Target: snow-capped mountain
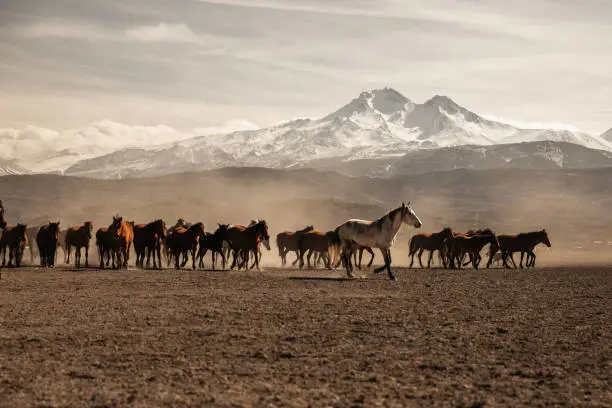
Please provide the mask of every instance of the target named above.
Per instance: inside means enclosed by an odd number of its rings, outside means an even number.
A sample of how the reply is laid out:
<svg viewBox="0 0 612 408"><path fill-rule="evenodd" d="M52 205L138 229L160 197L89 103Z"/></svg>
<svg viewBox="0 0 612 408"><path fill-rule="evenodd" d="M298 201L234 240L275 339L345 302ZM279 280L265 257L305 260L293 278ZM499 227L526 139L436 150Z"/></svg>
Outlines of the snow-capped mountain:
<svg viewBox="0 0 612 408"><path fill-rule="evenodd" d="M611 128L605 132L599 136L601 137L601 138L609 142L612 142L612 128Z"/></svg>
<svg viewBox="0 0 612 408"><path fill-rule="evenodd" d="M30 174L30 171L17 164L13 160L8 160L0 159L0 176L13 175L17 175Z"/></svg>
<svg viewBox="0 0 612 408"><path fill-rule="evenodd" d="M279 168L308 165L308 163L332 158L343 161L400 157L417 150L469 145L486 146L527 142L553 141L572 143L595 149L612 151L612 143L596 136L562 130L549 130L519 129L511 125L486 119L461 106L446 96L437 95L421 104L415 103L390 87L365 92L334 112L319 119L297 119L267 128L196 137L150 148L125 149L101 156L80 161L66 170L65 174L107 178L154 175L231 166L257 166Z"/></svg>

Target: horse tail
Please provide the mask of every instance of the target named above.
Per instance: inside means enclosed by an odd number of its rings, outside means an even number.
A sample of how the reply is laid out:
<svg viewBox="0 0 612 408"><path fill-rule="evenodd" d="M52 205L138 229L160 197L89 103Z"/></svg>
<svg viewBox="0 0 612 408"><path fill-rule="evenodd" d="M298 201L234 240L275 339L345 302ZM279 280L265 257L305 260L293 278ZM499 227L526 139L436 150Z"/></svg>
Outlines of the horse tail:
<svg viewBox="0 0 612 408"><path fill-rule="evenodd" d="M416 235L414 235L410 238L409 245L409 255L412 255L414 251L415 253L416 251Z"/></svg>
<svg viewBox="0 0 612 408"><path fill-rule="evenodd" d="M276 243L278 250L280 258L281 257L283 256L283 245L281 245L280 241L279 243L280 239L280 234L277 234L276 239Z"/></svg>
<svg viewBox="0 0 612 408"><path fill-rule="evenodd" d="M328 252L330 260L330 265L334 265L338 262L338 258L339 258L342 252L342 242L339 235L339 226L334 231L329 232L328 247Z"/></svg>

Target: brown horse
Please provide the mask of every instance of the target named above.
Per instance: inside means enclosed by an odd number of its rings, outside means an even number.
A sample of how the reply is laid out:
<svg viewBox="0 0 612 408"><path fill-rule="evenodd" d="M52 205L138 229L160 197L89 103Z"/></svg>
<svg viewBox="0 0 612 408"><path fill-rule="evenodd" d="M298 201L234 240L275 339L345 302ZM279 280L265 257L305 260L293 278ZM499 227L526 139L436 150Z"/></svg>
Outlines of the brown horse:
<svg viewBox="0 0 612 408"><path fill-rule="evenodd" d="M49 221L48 225L41 226L36 236L36 241L40 258L40 265L44 267L49 267L53 268L55 265L55 253L57 248L59 237L60 228L59 227L60 222L53 223Z"/></svg>
<svg viewBox="0 0 612 408"><path fill-rule="evenodd" d="M6 265L6 250L8 247L9 253L9 267L13 267L13 259L15 259L15 263L18 268L21 264L22 253L28 243L26 232L27 226L23 224L18 224L14 227L6 226L3 229L2 236L0 239L0 250L3 255L2 267Z"/></svg>
<svg viewBox="0 0 612 408"><path fill-rule="evenodd" d="M249 226L233 225L228 230L228 239L233 255L233 260L230 270L237 266L240 270L243 266L247 271L249 268L248 262L249 260L249 253L254 252L254 263L251 267L256 266L259 271L259 252L260 244L264 245L270 251L268 227L265 220L260 220ZM238 264L238 259L242 260Z"/></svg>
<svg viewBox="0 0 612 408"><path fill-rule="evenodd" d="M439 232L433 233L421 233L413 235L409 244L409 256L411 257L411 261L409 267L412 268L414 260L414 256L418 253L418 260L421 268L423 268L422 255L425 250L429 251L429 256L427 266L430 269L433 256L436 250L440 253L443 251L443 246L446 239L452 238L453 234L451 228L446 227Z"/></svg>
<svg viewBox="0 0 612 408"><path fill-rule="evenodd" d="M229 240L229 225L225 224L218 224L218 229L213 233L205 233L199 244L198 259L199 257L199 267L204 269L204 257L208 251L211 251L212 265L212 269L215 270L217 255L220 255L222 259L222 269L225 269L226 265L226 257L223 250L223 243Z"/></svg>
<svg viewBox="0 0 612 408"><path fill-rule="evenodd" d="M159 219L147 224L142 224L134 225L134 247L136 254L136 266L143 267L145 255L147 255L146 265L147 269L149 266L151 254L153 254L153 267L157 269L156 257L159 262L159 268L162 268L161 253L161 248L162 242L167 238L167 231L165 222Z"/></svg>
<svg viewBox="0 0 612 408"><path fill-rule="evenodd" d="M109 230L113 238L120 238L123 244L120 255L124 258L121 264L124 268L128 267L129 256L134 237L133 224L130 222L124 221L121 216L114 216L112 224L109 226Z"/></svg>
<svg viewBox="0 0 612 408"><path fill-rule="evenodd" d="M67 255L66 264L70 263L71 250L73 246L75 249L75 267L79 269L81 260L81 249L84 248L85 252L85 267L88 267L88 257L90 241L93 235L93 224L91 221L87 221L81 226L74 226L68 229L66 233L65 244L65 250Z"/></svg>
<svg viewBox="0 0 612 408"><path fill-rule="evenodd" d="M124 245L124 241L118 238L114 238L108 228L99 228L96 233L96 245L98 249L98 254L100 262L99 268L104 270L105 264L104 259L106 256L106 266L109 267L112 258L112 269L120 267L120 252ZM116 257L118 262L116 266L115 262Z"/></svg>
<svg viewBox="0 0 612 408"><path fill-rule="evenodd" d="M170 252L170 255L175 259L175 268L179 270L179 263L180 255L186 252L191 253L192 259L192 269L196 269L196 252L199 242L204 236L204 223L199 222L194 224L187 229L183 228L178 228L168 235L166 239L166 244ZM186 262L184 261L181 266L184 266Z"/></svg>
<svg viewBox="0 0 612 408"><path fill-rule="evenodd" d="M335 235L334 231L323 232L317 230L313 230L304 233L300 236L299 243L299 266L301 270L304 266L304 254L307 254L307 267L311 269L311 257L313 253L317 255L324 260L326 269L331 269L330 259L328 254L330 243ZM318 260L315 256L315 261L319 261ZM316 267L316 263L312 266Z"/></svg>
<svg viewBox="0 0 612 408"><path fill-rule="evenodd" d="M534 251L535 247L541 243L550 248L551 244L546 229L541 229L543 230L513 235L498 235L498 246L491 246L490 256L487 264L487 268L492 264L494 255L501 250L504 267L511 268L507 262L508 256L516 268L513 256L514 252L521 252L521 259L519 264L519 268L523 268L522 262L526 253L527 255L526 267L535 267L535 261L536 257Z"/></svg>
<svg viewBox="0 0 612 408"><path fill-rule="evenodd" d="M467 254L476 271L482 258L480 254L483 247L488 244L495 245L499 245L495 234L489 230L489 232L469 236L466 234L462 234L452 237L452 248L451 253L452 261L456 262L457 268L461 269L463 257Z"/></svg>
<svg viewBox="0 0 612 408"><path fill-rule="evenodd" d="M302 234L306 232L313 231L313 226L309 225L302 229L294 232L289 231L285 231L280 233L276 235L276 241L280 258L281 256L282 265L285 266L287 261L286 257L289 252L296 252L296 260L292 264L294 267L300 258L299 255L299 241Z"/></svg>

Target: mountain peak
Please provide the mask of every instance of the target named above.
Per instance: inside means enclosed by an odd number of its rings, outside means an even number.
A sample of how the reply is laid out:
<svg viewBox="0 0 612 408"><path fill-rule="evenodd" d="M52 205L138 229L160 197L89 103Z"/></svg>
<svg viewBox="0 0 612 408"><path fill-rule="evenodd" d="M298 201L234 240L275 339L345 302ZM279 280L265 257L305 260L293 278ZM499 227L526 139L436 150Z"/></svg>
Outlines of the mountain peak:
<svg viewBox="0 0 612 408"><path fill-rule="evenodd" d="M381 89L374 89L361 92L358 97L354 98L351 102L322 119L327 120L342 117L349 117L356 113L373 112L377 112L385 114L391 114L405 109L414 105L411 101L393 88L386 87Z"/></svg>
<svg viewBox="0 0 612 408"><path fill-rule="evenodd" d="M425 105L435 105L440 107L446 110L459 111L464 109L450 98L444 95L435 95L427 101L426 100Z"/></svg>
<svg viewBox="0 0 612 408"><path fill-rule="evenodd" d="M610 129L600 135L600 137L607 141L612 142L612 128L610 128Z"/></svg>

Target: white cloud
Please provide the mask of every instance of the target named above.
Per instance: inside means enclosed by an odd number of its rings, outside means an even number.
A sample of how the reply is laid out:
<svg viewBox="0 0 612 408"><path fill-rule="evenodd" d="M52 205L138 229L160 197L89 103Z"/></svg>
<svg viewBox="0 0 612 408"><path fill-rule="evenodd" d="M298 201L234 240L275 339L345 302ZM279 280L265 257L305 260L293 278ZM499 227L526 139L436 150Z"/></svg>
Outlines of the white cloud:
<svg viewBox="0 0 612 408"><path fill-rule="evenodd" d="M256 130L260 128L259 126L252 122L247 120L231 120L220 126L207 127L203 128L197 128L193 130L197 135L202 136L231 133L231 132L249 130Z"/></svg>
<svg viewBox="0 0 612 408"><path fill-rule="evenodd" d="M76 39L88 41L101 41L116 40L120 38L110 30L90 24L83 24L66 21L47 21L24 25L26 26L12 28L12 31L25 37L34 38L49 38L72 39Z"/></svg>
<svg viewBox="0 0 612 408"><path fill-rule="evenodd" d="M150 25L132 28L125 31L127 39L149 43L164 42L171 42L178 43L182 42L187 43L198 43L202 41L189 27L184 24L168 24L164 22L161 22L156 25Z"/></svg>
<svg viewBox="0 0 612 408"><path fill-rule="evenodd" d="M92 41L132 41L150 43L201 43L202 39L190 29L187 25L180 23L173 24L162 22L155 24L127 28L122 31L118 29L112 29L91 24L76 23L72 21L46 21L13 28L13 31L24 37L33 38L43 38L48 39L53 38Z"/></svg>
<svg viewBox="0 0 612 408"><path fill-rule="evenodd" d="M181 130L165 125L129 125L108 120L102 120L81 128L60 131L32 126L27 126L21 129L11 128L0 128L0 159L17 160L19 164L30 170L39 172L61 170L66 168L80 160L110 153L114 151L126 148L142 148L163 145L198 136L226 133L238 130L257 129L256 125L251 122L243 120L232 120L220 126L205 128L198 128L191 130Z"/></svg>

